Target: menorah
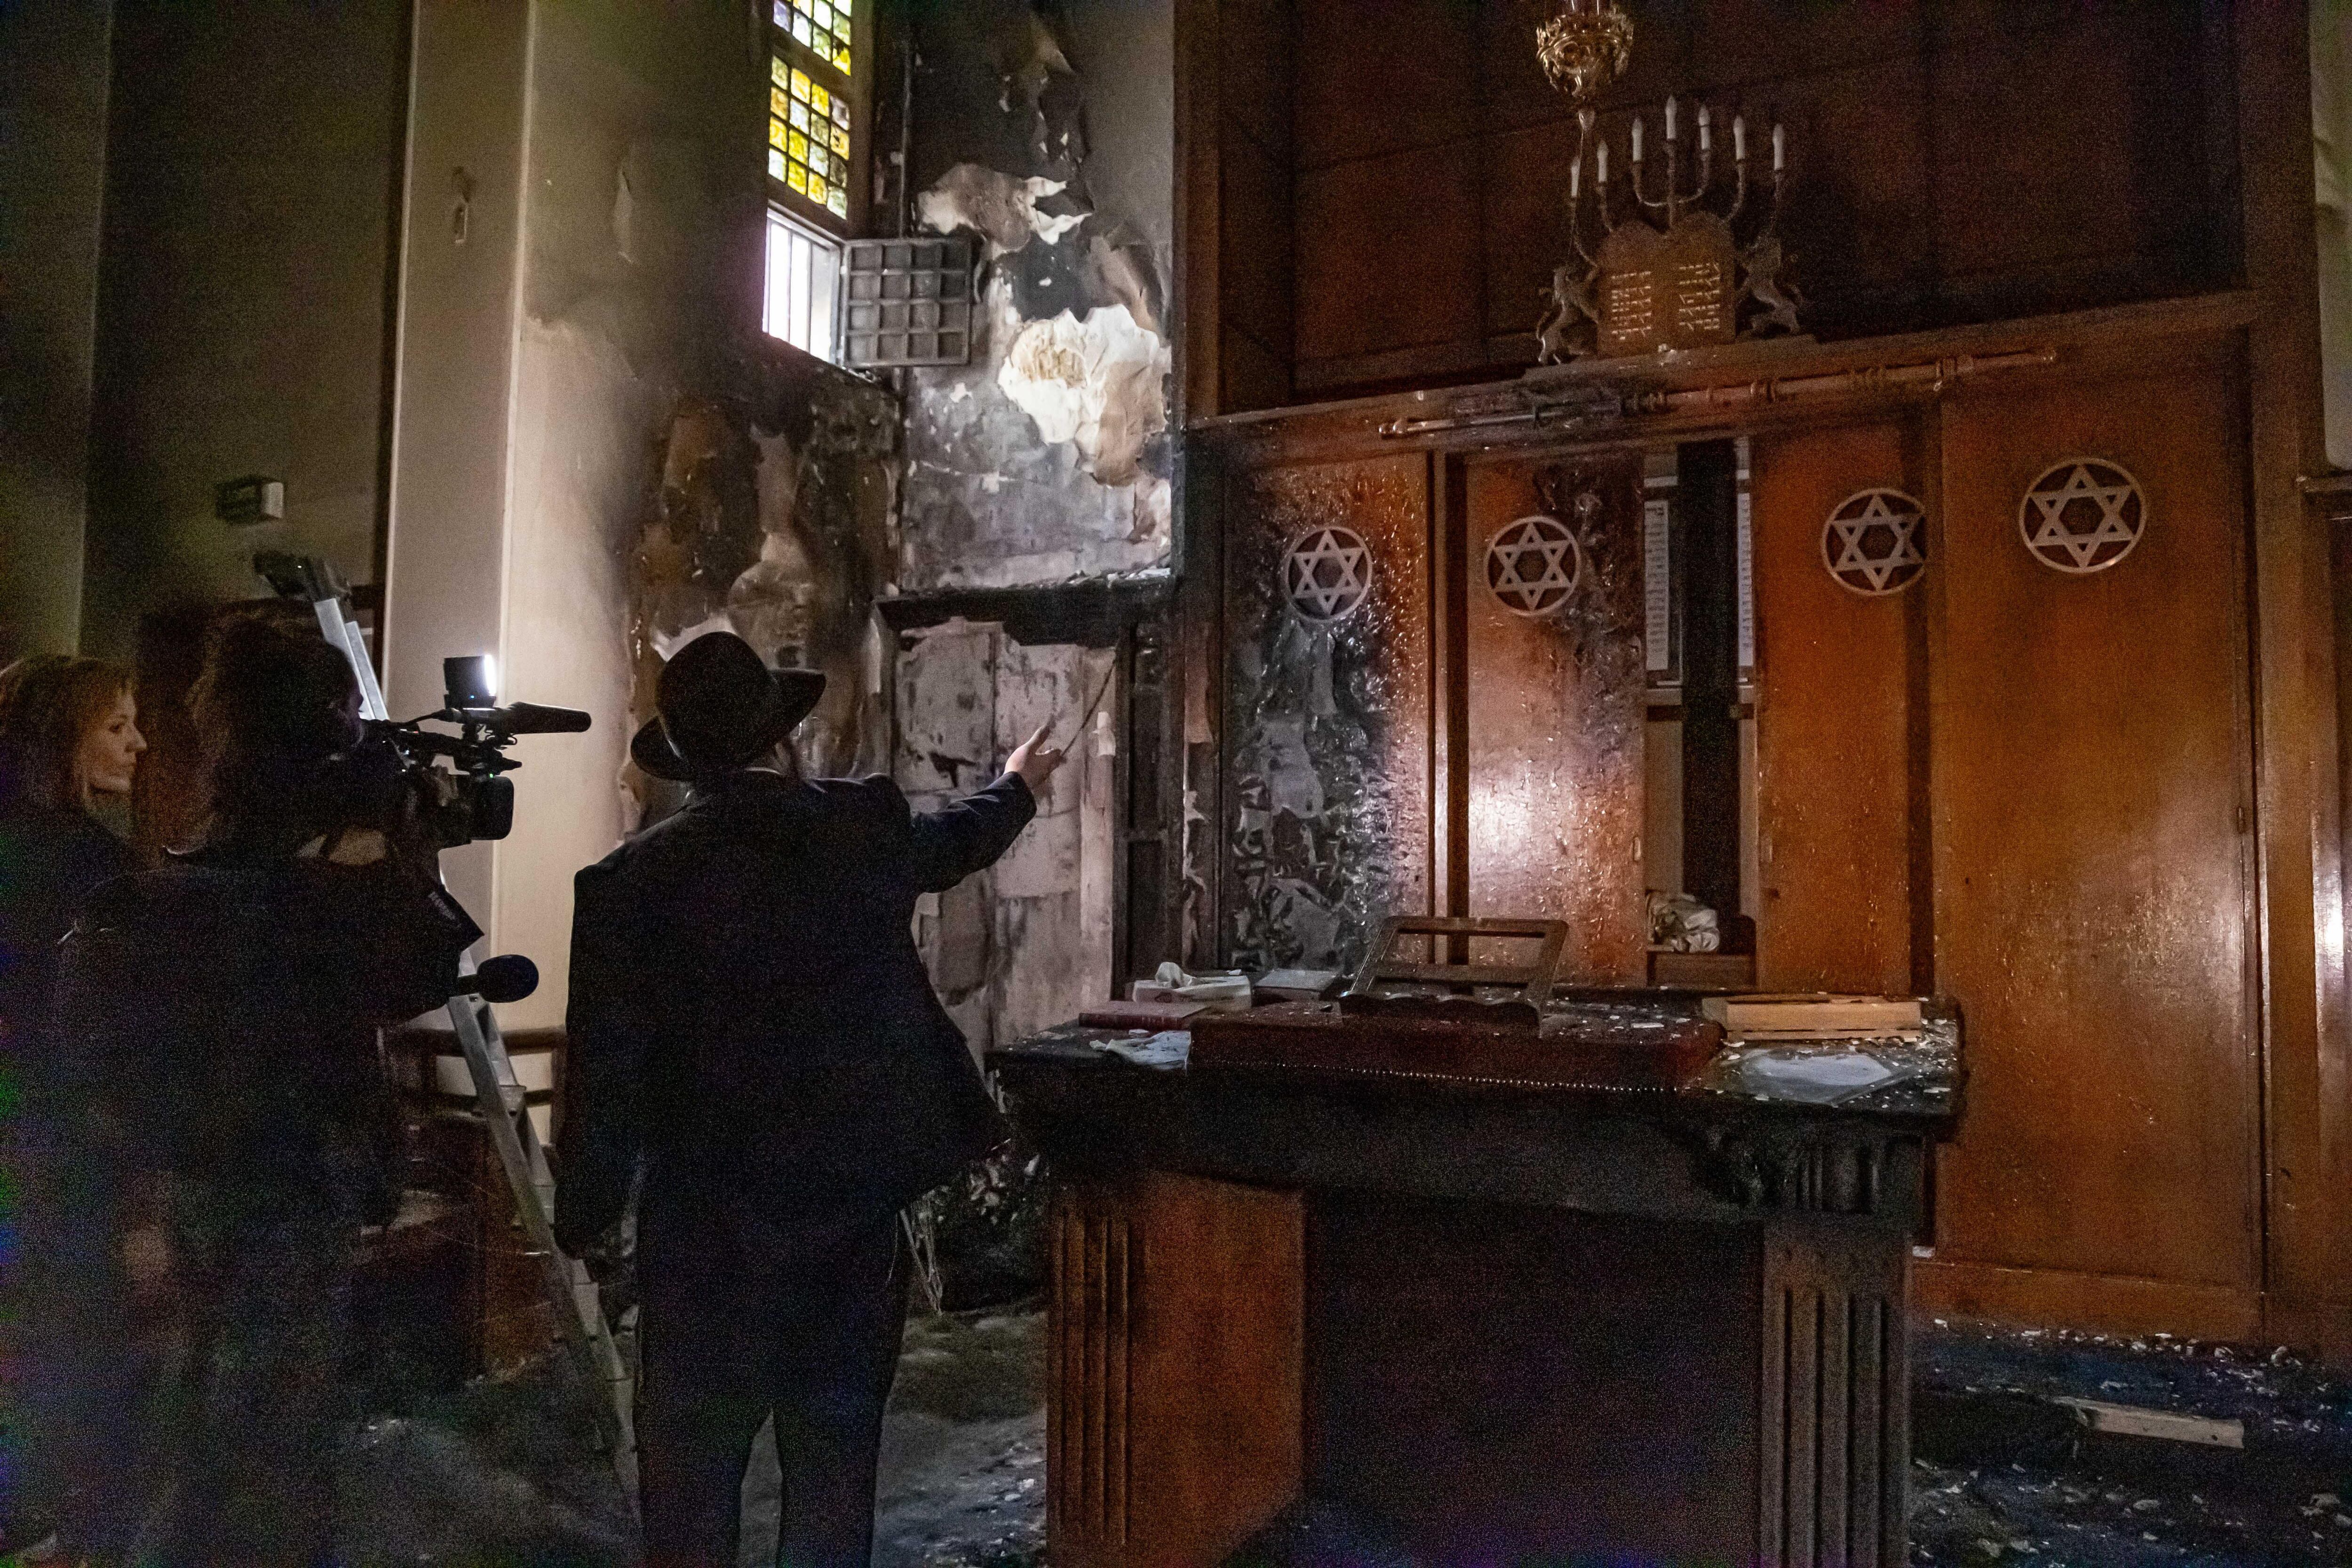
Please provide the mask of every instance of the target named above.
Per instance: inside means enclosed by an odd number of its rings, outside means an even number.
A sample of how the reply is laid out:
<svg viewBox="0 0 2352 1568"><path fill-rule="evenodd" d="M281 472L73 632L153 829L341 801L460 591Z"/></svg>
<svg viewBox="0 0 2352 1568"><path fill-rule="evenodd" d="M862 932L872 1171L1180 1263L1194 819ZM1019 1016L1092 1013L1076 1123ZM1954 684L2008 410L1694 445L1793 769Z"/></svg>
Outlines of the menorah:
<svg viewBox="0 0 2352 1568"><path fill-rule="evenodd" d="M1625 201L1613 197L1609 139L1595 134L1596 112L1579 107L1577 154L1569 173L1569 215L1572 258L1555 270L1549 308L1538 327L1541 363L1557 363L1585 355L1617 356L1683 349L1774 332L1796 333L1801 296L1782 275L1787 264L1778 228L1787 169L1785 128L1771 124L1769 195L1748 240L1737 237L1750 203L1748 138L1744 115L1732 118L1732 179L1729 204L1719 212L1712 110L1703 102L1696 107L1696 150L1687 190L1678 102L1670 97L1664 105L1663 194L1653 195L1643 115L1632 118ZM1591 222L1588 225L1585 173L1588 153L1592 155ZM1598 232L1597 247L1588 239L1589 227Z"/></svg>

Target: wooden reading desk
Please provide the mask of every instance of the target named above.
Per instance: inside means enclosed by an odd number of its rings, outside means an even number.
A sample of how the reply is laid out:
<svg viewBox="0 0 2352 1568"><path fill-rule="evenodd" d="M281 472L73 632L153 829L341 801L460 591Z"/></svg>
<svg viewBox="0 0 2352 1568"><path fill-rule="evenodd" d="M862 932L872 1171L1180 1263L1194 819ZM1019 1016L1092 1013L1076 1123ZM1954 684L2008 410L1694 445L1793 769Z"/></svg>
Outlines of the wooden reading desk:
<svg viewBox="0 0 2352 1568"><path fill-rule="evenodd" d="M1901 1565L1908 1454L1906 1287L1931 1145L1952 1131L1961 1091L1958 1018L1931 1003L1923 1037L1905 1043L1817 1042L1804 1051L1871 1051L1905 1076L1832 1105L1759 1088L1751 1046L1727 1046L1677 1087L1631 1089L1417 1076L1389 1055L1357 1071L1328 1048L1358 1025L1330 1003L1296 1003L1241 1017L1317 1033L1318 1068L1247 1066L1248 1047L1170 1068L1141 1067L1102 1048L1123 1032L1069 1025L989 1055L1017 1118L1052 1163L1048 1526L1055 1566L1218 1564L1302 1498L1374 1520L1413 1560L1437 1566L1567 1561ZM1652 992L1566 992L1544 1002L1545 1034L1691 1027L1697 999Z"/></svg>

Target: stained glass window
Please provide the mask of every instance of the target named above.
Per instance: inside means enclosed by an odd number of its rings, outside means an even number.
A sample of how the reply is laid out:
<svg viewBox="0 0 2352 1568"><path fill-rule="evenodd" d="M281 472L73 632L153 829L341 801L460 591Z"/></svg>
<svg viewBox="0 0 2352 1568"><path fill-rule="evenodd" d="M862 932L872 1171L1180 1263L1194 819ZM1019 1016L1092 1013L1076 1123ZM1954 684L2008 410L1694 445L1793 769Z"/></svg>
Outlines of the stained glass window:
<svg viewBox="0 0 2352 1568"><path fill-rule="evenodd" d="M765 312L767 331L824 359L837 359L841 247L853 221L852 193L863 188L866 127L857 111L861 100L859 71L870 68L861 11L877 0L772 0L767 159L772 209L767 247L768 294Z"/></svg>
<svg viewBox="0 0 2352 1568"><path fill-rule="evenodd" d="M850 217L850 194L856 186L861 128L855 121L856 78L859 68L858 8L876 0L772 0L770 174L781 188L810 204L825 226L845 230Z"/></svg>
<svg viewBox="0 0 2352 1568"><path fill-rule="evenodd" d="M806 6L780 1L776 9L779 49L772 58L769 136L771 177L841 224L848 220L855 143L852 93L848 78L851 59L850 7L815 0ZM782 46L785 37L808 47L807 54Z"/></svg>
<svg viewBox="0 0 2352 1568"><path fill-rule="evenodd" d="M776 0L772 13L775 28L846 78L855 75L854 5L851 0Z"/></svg>

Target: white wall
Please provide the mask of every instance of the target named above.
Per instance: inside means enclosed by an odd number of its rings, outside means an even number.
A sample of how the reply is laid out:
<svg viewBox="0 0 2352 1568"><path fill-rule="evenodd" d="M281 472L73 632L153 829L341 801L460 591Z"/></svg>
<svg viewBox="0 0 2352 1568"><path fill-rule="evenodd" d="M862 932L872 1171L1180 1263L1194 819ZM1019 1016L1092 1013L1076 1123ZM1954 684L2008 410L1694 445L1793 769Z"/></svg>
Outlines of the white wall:
<svg viewBox="0 0 2352 1568"><path fill-rule="evenodd" d="M439 707L443 657L482 651L505 656L509 446L524 160L526 81L531 31L528 0L417 0L415 26L386 598L381 657L388 705L400 717ZM443 857L448 885L490 933L485 951L507 951L494 916L494 851L478 845Z"/></svg>
<svg viewBox="0 0 2352 1568"><path fill-rule="evenodd" d="M565 1002L572 873L610 851L628 826L621 789L631 673L629 561L657 496L659 441L680 395L717 389L734 335L758 318L760 97L750 12L731 0L648 6L625 0L419 0L386 654L392 707L411 713L435 706L444 655L481 650L499 655L503 697L586 709L595 719L590 733L521 741L514 835L444 858L451 886L488 931L485 950L524 952L541 967L540 993L501 1012L509 1027L560 1023ZM452 212L468 184L467 236L458 240Z"/></svg>

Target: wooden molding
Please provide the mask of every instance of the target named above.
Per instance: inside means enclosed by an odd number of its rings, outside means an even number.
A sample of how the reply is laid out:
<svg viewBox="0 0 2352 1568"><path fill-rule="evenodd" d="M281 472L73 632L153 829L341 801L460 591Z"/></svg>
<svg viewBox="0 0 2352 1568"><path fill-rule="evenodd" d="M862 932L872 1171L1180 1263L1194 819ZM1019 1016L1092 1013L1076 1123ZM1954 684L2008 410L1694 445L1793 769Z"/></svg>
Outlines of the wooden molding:
<svg viewBox="0 0 2352 1568"><path fill-rule="evenodd" d="M1914 1310L1922 1314L1979 1317L2028 1326L2058 1327L2126 1335L2166 1333L2180 1338L2247 1343L2261 1338L2262 1310L2259 1294L2240 1288L2022 1268L1938 1258L1914 1264Z"/></svg>
<svg viewBox="0 0 2352 1568"><path fill-rule="evenodd" d="M1318 460L1410 449L1478 451L1647 445L1786 427L1931 401L1981 375L1985 387L2031 378L2177 367L2185 355L2226 358L2231 340L2256 321L2260 302L2250 293L2231 292L2006 322L1829 344L1790 339L1754 341L1672 356L1581 361L1504 381L1191 420L1188 435L1243 456ZM1891 376L1889 369L1947 363L1950 375ZM1835 388L1789 385L1826 377L1848 378Z"/></svg>

